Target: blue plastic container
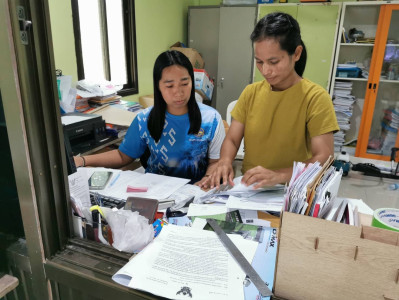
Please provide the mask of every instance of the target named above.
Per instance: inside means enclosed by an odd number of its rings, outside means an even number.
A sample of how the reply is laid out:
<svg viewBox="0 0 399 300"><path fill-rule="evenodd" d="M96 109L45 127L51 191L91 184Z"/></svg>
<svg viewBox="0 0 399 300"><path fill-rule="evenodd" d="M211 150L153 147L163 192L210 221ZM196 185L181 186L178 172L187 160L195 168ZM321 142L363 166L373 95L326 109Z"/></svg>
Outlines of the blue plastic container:
<svg viewBox="0 0 399 300"><path fill-rule="evenodd" d="M361 69L357 67L349 68L342 68L338 67L336 73L336 77L347 78L356 78L360 77L361 71Z"/></svg>

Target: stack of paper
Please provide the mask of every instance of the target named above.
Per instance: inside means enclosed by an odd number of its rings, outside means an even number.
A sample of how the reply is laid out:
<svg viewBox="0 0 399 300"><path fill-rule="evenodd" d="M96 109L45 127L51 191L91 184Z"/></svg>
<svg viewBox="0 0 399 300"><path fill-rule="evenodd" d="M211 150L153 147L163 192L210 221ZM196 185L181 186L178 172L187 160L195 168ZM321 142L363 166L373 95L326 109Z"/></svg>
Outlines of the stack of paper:
<svg viewBox="0 0 399 300"><path fill-rule="evenodd" d="M345 132L350 129L350 119L352 116L353 110L353 106L356 99L351 93L352 91L352 82L340 81L336 81L334 90L333 95L333 102L340 131L336 132L334 136L334 150L339 153L345 142Z"/></svg>
<svg viewBox="0 0 399 300"><path fill-rule="evenodd" d="M260 188L254 189L254 184L247 186L241 183L242 176L234 179L234 186L223 186L219 189L212 189L204 195L195 199L194 202L199 204L202 203L225 203L227 208L234 209L238 209L257 210L279 212L281 211L284 201L284 190L285 186L280 184L275 186L267 186Z"/></svg>
<svg viewBox="0 0 399 300"><path fill-rule="evenodd" d="M84 169L87 173L87 179L96 171L102 170L114 172L111 179L104 189L95 191L101 195L125 200L129 197L136 197L157 199L159 202L170 201L170 197L189 182L189 179L180 178L168 176L149 173L142 174L142 173L134 171L123 171L105 168L90 168L88 167L79 169ZM141 191L132 192L128 191L128 187L136 188ZM173 200L177 199L177 195ZM88 184L86 180L86 185Z"/></svg>
<svg viewBox="0 0 399 300"><path fill-rule="evenodd" d="M357 208L352 202L347 199L337 197L340 183L342 176L342 169L338 171L331 165L333 161L331 157L322 167L318 162L305 166L305 163L294 163L293 174L285 196L285 202L284 209L290 212L307 215L334 221L347 223L352 225L356 225Z"/></svg>

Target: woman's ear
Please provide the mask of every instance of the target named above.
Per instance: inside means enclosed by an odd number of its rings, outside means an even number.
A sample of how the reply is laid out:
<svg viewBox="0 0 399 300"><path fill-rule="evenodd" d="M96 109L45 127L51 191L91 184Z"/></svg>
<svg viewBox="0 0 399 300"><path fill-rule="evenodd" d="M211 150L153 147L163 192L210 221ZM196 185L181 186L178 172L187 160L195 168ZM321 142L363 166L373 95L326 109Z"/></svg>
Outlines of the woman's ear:
<svg viewBox="0 0 399 300"><path fill-rule="evenodd" d="M302 45L298 45L295 50L294 55L294 61L296 62L300 59L303 48Z"/></svg>

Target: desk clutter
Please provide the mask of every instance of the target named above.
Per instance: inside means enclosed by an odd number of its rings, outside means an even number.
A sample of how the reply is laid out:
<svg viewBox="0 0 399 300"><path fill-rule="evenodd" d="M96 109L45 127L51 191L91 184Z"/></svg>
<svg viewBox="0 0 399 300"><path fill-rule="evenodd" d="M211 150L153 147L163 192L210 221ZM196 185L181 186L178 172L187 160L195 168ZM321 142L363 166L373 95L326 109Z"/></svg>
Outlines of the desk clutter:
<svg viewBox="0 0 399 300"><path fill-rule="evenodd" d="M77 172L69 176L71 202L73 210L75 235L109 245L119 250L137 254L113 276L113 280L122 285L172 299L270 299L270 294L287 299L334 299L337 295L346 299L375 299L383 295L394 298L399 292L398 277L399 232L360 225L364 213L372 217L373 211L360 200L337 197L342 171L334 169L331 158L325 165L295 163L293 175L288 186L280 185L255 190L250 186L242 185L240 176L234 180L235 185L204 191L196 186L187 184L190 180L134 171L124 171L101 168L79 168ZM112 173L104 182L105 188L90 190L88 180L94 173ZM225 233L238 250L233 252L224 242L214 223ZM378 223L387 221L389 211L380 211L378 217ZM355 277L362 290L348 286ZM368 275L377 284L364 289L369 279ZM323 282L313 283L312 278L324 278ZM250 268L242 268L243 259L247 263Z"/></svg>
<svg viewBox="0 0 399 300"><path fill-rule="evenodd" d="M121 138L126 134L128 128L139 111L143 108L140 103L124 100L117 93L122 87L107 81L97 82L91 82L87 80L81 80L76 83L76 87L72 87L72 77L68 75L62 75L61 71L57 69L57 85L63 124L65 131L65 142L71 144L72 150L74 155L88 151L116 139Z"/></svg>

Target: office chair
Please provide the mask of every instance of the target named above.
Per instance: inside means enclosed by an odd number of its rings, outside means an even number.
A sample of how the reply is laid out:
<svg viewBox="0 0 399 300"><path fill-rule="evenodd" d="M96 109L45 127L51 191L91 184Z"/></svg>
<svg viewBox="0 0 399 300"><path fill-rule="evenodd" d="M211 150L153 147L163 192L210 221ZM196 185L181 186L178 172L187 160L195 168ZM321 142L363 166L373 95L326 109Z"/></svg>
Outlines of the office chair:
<svg viewBox="0 0 399 300"><path fill-rule="evenodd" d="M231 112L236 104L238 100L234 100L227 106L226 117L226 121L230 127L231 124ZM240 146L237 152L236 159L241 159L241 161L244 157L244 139L242 139Z"/></svg>

